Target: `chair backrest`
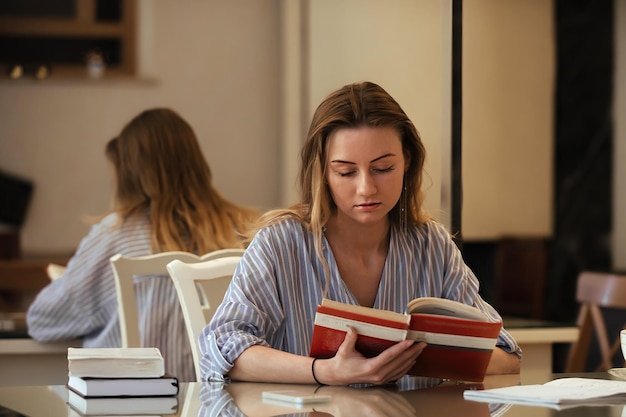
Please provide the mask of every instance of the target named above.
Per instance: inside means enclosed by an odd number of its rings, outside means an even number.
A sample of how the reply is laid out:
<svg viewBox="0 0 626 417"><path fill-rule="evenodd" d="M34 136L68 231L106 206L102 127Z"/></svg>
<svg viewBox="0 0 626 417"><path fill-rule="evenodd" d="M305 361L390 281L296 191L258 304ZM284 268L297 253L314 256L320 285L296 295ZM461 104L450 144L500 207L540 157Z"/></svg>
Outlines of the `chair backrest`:
<svg viewBox="0 0 626 417"><path fill-rule="evenodd" d="M626 274L583 271L578 275L576 298L580 304L580 308L577 320L577 324L579 328L579 338L570 348L566 366L566 372L581 372L585 371L589 350L593 335L595 334L601 358L596 371L605 371L611 368L616 353L621 350L619 332L614 336L607 333L607 327L602 309L626 309Z"/></svg>
<svg viewBox="0 0 626 417"><path fill-rule="evenodd" d="M237 256L229 256L197 263L186 263L180 260L174 260L168 264L167 268L174 283L182 308L198 381L201 376L199 364L200 355L198 338L202 330L211 319L216 309L221 302L230 283L234 272L241 259L241 255Z"/></svg>
<svg viewBox="0 0 626 417"><path fill-rule="evenodd" d="M136 297L133 277L147 275L168 275L167 264L172 261L178 259L189 263L202 261L235 254L242 254L244 249L223 249L211 252L201 256L182 251L163 252L140 257L128 257L118 254L113 256L110 260L115 279L117 295L122 347L141 347L141 342Z"/></svg>

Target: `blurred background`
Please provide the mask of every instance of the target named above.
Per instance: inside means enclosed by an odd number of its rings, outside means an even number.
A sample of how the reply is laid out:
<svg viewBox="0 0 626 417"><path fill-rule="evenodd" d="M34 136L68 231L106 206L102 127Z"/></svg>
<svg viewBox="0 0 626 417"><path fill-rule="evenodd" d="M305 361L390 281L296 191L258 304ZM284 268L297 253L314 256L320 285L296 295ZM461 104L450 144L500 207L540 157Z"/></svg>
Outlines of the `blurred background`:
<svg viewBox="0 0 626 417"><path fill-rule="evenodd" d="M27 0L0 6L0 256L38 262L68 259L89 228L88 218L108 210L112 182L104 154L104 144L141 110L159 106L171 107L188 120L197 133L217 186L230 200L263 209L288 205L297 199L298 152L316 105L331 91L347 83L369 79L380 84L403 106L420 131L427 148L427 210L449 227L455 198L460 198L460 245L467 261L481 281L483 296L506 314L534 318L572 321L577 308L574 292L577 275L583 269L626 270L626 219L618 214L626 210L626 170L619 162L626 157L626 130L619 116L625 109L624 69L626 8L624 1L474 0L462 4L458 22L452 22L453 0L63 0L53 1ZM451 194L452 103L451 80L454 64L461 67L462 196ZM452 62L452 29L462 27L462 62Z"/></svg>

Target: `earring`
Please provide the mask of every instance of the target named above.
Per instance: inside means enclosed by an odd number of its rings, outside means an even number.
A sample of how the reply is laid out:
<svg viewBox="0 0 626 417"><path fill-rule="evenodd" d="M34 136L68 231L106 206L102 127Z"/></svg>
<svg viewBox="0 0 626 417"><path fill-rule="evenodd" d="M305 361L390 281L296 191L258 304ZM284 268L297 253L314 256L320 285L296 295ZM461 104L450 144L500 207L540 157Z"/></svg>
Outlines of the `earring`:
<svg viewBox="0 0 626 417"><path fill-rule="evenodd" d="M408 221L408 211L407 213L408 205L407 188L405 184L401 195L400 208L401 211L400 216L400 226L402 230L406 230ZM406 184L406 180L404 183Z"/></svg>

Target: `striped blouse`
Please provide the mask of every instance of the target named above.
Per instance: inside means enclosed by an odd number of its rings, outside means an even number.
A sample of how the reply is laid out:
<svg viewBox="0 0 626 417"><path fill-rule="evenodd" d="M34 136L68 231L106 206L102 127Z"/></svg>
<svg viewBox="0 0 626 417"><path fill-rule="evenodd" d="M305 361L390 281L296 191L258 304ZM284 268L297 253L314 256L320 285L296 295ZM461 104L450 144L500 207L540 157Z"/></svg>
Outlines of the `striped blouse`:
<svg viewBox="0 0 626 417"><path fill-rule="evenodd" d="M250 346L261 345L300 355L308 355L310 346L316 308L321 301L325 285L323 265L314 252L313 235L295 220L285 220L259 231L244 254L223 301L212 320L204 329L199 340L202 355L200 363L203 380L218 381L223 380L240 354ZM475 306L484 312L494 321L502 319L495 310L478 295L479 283L445 228L433 220L422 226L416 226L403 233L392 230L388 254L373 307L404 313L409 300L419 297L428 296L452 299ZM330 283L327 298L351 304L358 304L357 300L341 279L332 253L324 239L324 256L330 267ZM496 344L508 352L515 352L521 357L521 350L509 333L503 328Z"/></svg>
<svg viewBox="0 0 626 417"><path fill-rule="evenodd" d="M116 291L113 273L109 261L112 256L119 253L131 257L145 256L151 253L151 231L148 216L134 217L126 221L119 227L114 227L117 217L113 213L94 226L80 243L63 276L52 282L39 293L27 312L28 332L33 339L43 342L76 338L82 338L84 347L121 347L121 342ZM157 346L164 357L166 371L184 381L195 381L193 362L182 313L175 289L168 275L135 278L141 337L144 346Z"/></svg>

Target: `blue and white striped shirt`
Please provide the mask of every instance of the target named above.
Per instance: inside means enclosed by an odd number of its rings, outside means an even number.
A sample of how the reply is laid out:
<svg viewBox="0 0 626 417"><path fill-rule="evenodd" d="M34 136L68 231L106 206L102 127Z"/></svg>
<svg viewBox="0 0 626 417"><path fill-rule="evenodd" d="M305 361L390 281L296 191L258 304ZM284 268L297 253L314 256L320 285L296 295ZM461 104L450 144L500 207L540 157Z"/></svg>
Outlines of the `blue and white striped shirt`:
<svg viewBox="0 0 626 417"><path fill-rule="evenodd" d="M39 293L27 312L28 331L31 337L41 342L78 338L83 338L83 347L121 347L121 342L116 291L113 272L109 261L112 256L119 253L131 257L145 256L151 253L151 230L148 216L134 216L119 227L114 227L117 217L114 213L93 226L80 243L63 276L52 282ZM166 372L176 376L182 381L195 381L195 372L182 312L175 289L169 275L136 277L135 281L142 345L159 347L164 357Z"/></svg>
<svg viewBox="0 0 626 417"><path fill-rule="evenodd" d="M199 340L202 357L200 363L203 380L223 380L241 353L250 346L261 345L300 355L308 355L310 346L316 308L322 299L325 286L324 269L314 250L313 235L295 220L285 220L259 231L243 256L223 301L212 320L203 331ZM494 321L502 320L495 310L478 295L479 283L472 271L466 265L459 250L444 227L436 222L431 221L420 227L413 227L406 233L391 232L389 250L373 307L404 313L409 300L426 296L452 299L475 306L484 312ZM325 257L331 272L328 298L350 304L359 304L340 276L335 260L327 242L323 240ZM496 344L508 352L522 353L517 344L507 331L503 329Z"/></svg>

